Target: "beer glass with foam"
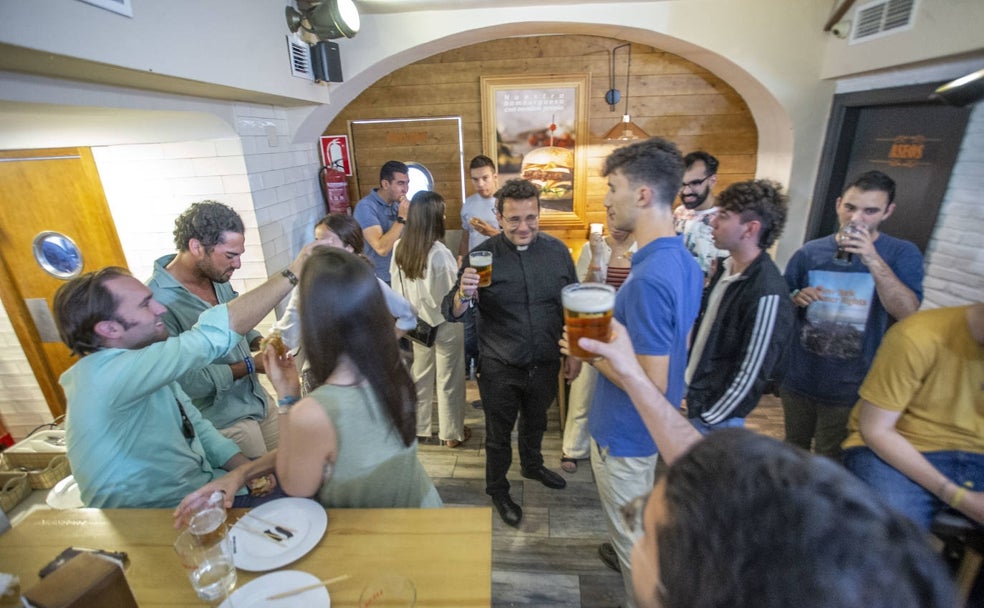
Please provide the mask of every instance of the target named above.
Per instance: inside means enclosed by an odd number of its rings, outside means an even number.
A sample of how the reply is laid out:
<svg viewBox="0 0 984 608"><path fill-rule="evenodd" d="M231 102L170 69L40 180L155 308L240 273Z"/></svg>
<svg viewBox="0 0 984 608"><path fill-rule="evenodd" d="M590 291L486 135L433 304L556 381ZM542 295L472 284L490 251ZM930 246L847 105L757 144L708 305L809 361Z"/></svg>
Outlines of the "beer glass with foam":
<svg viewBox="0 0 984 608"><path fill-rule="evenodd" d="M578 346L579 338L586 337L601 341L608 341L610 333L610 325L615 299L615 289L605 283L589 283L567 285L562 291L562 302L568 339L569 352L573 356L583 360L593 360L598 358L595 354L587 352Z"/></svg>
<svg viewBox="0 0 984 608"><path fill-rule="evenodd" d="M469 254L469 265L478 272L479 278L478 288L489 287L491 283L492 261L492 253L488 251L475 251Z"/></svg>

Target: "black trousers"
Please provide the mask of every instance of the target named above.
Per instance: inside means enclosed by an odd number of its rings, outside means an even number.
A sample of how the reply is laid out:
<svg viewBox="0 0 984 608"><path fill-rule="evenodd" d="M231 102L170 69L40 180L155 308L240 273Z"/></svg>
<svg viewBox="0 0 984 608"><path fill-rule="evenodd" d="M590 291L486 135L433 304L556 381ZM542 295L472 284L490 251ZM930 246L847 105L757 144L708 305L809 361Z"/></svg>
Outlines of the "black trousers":
<svg viewBox="0 0 984 608"><path fill-rule="evenodd" d="M518 448L522 470L538 469L543 463L541 448L542 438L547 425L547 409L556 397L560 360L524 368L507 365L488 358L482 360L478 384L486 422L486 493L493 496L508 493L510 485L506 477L512 462L511 433L518 420Z"/></svg>

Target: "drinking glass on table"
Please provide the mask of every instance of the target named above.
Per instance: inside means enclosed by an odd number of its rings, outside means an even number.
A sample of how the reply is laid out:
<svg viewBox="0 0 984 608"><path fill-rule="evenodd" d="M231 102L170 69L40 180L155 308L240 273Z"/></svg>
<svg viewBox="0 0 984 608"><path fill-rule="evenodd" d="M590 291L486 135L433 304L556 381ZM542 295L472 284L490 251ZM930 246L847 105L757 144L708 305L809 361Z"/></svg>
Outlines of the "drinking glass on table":
<svg viewBox="0 0 984 608"><path fill-rule="evenodd" d="M413 608L416 603L416 589L412 580L399 574L382 575L374 579L364 588L360 596L359 608Z"/></svg>
<svg viewBox="0 0 984 608"><path fill-rule="evenodd" d="M210 501L199 511L192 516L187 527L179 535L173 546L187 572L192 586L199 598L212 603L227 596L236 584L237 575L233 560L232 540L228 533L228 527L226 523L226 513L220 501Z"/></svg>
<svg viewBox="0 0 984 608"><path fill-rule="evenodd" d="M610 334L610 326L615 300L615 288L607 284L586 282L587 283L574 284L564 287L561 294L568 340L568 348L571 355L582 360L595 360L599 357L582 349L578 344L579 338L586 337L601 341L608 341Z"/></svg>
<svg viewBox="0 0 984 608"><path fill-rule="evenodd" d="M469 265L477 271L479 276L478 288L487 287L491 285L492 260L492 253L488 251L476 251L469 254Z"/></svg>

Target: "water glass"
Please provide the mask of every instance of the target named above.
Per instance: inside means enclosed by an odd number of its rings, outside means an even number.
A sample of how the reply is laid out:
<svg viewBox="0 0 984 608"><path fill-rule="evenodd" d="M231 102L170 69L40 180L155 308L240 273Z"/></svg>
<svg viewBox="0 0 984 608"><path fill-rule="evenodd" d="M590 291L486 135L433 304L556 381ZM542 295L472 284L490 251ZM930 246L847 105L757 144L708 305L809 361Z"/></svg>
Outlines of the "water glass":
<svg viewBox="0 0 984 608"><path fill-rule="evenodd" d="M214 602L227 596L236 584L237 575L233 560L232 542L223 516L222 521L211 530L194 530L191 525L180 533L174 544L174 548L181 560L194 590L202 600Z"/></svg>

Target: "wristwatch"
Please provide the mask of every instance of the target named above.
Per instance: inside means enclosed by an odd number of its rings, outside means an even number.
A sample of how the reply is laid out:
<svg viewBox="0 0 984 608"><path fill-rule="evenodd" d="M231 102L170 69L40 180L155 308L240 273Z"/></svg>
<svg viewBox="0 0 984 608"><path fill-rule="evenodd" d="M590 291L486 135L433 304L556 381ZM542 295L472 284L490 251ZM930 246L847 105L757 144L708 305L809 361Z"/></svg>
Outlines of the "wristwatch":
<svg viewBox="0 0 984 608"><path fill-rule="evenodd" d="M397 216L395 220L397 223L404 224L406 223L406 219L405 218L401 216Z"/></svg>

